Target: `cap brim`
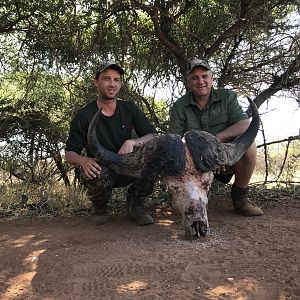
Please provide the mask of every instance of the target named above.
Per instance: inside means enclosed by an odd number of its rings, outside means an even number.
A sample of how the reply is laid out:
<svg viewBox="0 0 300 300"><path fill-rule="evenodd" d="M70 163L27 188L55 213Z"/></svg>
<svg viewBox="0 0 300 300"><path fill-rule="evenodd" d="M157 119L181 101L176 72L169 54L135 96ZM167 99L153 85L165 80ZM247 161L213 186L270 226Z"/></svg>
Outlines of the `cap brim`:
<svg viewBox="0 0 300 300"><path fill-rule="evenodd" d="M202 64L197 64L193 66L188 72L189 75L196 67L201 67L207 69L205 70L210 70L210 68Z"/></svg>
<svg viewBox="0 0 300 300"><path fill-rule="evenodd" d="M112 64L114 65L111 65L105 68L105 69L109 68L117 70L122 76L124 73L125 73L123 69L118 65L116 64Z"/></svg>

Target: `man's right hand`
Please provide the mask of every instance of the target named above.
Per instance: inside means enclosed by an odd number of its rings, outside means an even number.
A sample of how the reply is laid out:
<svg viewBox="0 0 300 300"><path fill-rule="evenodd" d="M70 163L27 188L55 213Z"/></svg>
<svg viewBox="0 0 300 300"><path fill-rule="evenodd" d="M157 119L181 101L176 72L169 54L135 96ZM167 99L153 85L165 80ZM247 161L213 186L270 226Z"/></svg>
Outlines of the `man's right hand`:
<svg viewBox="0 0 300 300"><path fill-rule="evenodd" d="M85 175L88 179L93 179L99 176L101 172L101 168L99 164L97 163L96 158L94 158L82 156L81 160L80 161L80 166Z"/></svg>

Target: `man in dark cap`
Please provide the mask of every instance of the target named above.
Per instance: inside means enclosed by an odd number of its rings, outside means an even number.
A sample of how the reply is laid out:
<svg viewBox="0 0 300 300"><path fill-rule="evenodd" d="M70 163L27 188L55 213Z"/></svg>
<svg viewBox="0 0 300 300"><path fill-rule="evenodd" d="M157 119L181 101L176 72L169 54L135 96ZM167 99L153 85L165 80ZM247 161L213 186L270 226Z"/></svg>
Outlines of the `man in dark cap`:
<svg viewBox="0 0 300 300"><path fill-rule="evenodd" d="M236 93L227 89L215 89L212 87L213 83L213 75L209 64L205 59L193 58L188 62L187 69L187 84L190 91L176 101L170 109L170 115L169 132L183 136L185 132L196 129L212 133L217 136L221 142L229 142L246 131L250 123L247 115L238 102ZM256 145L253 143L240 160L233 166L226 169L221 169L215 170L215 178L224 183L228 183L234 174L235 176L234 182L231 188L231 195L234 209L239 213L246 216L258 216L263 214L263 211L248 199L247 195L248 191L248 185L255 168L256 162Z"/></svg>
<svg viewBox="0 0 300 300"><path fill-rule="evenodd" d="M87 134L89 125L93 117L98 110L101 109L100 120L100 126L97 127L97 138L105 148L120 154L124 154L132 152L135 147L138 147L151 138L156 135L156 130L149 122L142 111L132 102L117 99L121 86L121 77L125 71L114 61L107 60L102 62L97 69L94 84L97 90L97 98L89 103L77 112L70 124L70 129L68 138L66 143L65 156L67 162L74 165L80 169L84 184L95 211L95 221L96 225L101 225L108 222L107 209L108 202L111 197L113 188L130 185L127 194L127 214L130 219L140 225L145 225L153 223L152 217L145 211L144 202L144 197L152 193L155 178L151 178L135 180L134 179L119 175L99 164L93 156L89 148L87 141ZM131 138L134 131L139 138ZM82 155L84 150L87 155Z"/></svg>

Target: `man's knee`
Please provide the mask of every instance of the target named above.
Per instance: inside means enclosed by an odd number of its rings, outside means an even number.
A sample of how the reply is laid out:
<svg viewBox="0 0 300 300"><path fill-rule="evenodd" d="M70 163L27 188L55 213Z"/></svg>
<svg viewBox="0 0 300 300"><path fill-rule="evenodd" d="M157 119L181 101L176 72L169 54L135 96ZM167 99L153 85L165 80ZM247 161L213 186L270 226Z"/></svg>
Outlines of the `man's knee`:
<svg viewBox="0 0 300 300"><path fill-rule="evenodd" d="M254 169L254 168L256 164L256 160L257 152L256 145L254 142L247 150L239 161L234 165L233 165L232 169L234 173L239 172L239 170L248 169Z"/></svg>
<svg viewBox="0 0 300 300"><path fill-rule="evenodd" d="M243 157L242 156L242 160L244 158L248 160L248 161L252 161L256 163L257 149L256 145L257 144L253 143L252 144L246 151Z"/></svg>

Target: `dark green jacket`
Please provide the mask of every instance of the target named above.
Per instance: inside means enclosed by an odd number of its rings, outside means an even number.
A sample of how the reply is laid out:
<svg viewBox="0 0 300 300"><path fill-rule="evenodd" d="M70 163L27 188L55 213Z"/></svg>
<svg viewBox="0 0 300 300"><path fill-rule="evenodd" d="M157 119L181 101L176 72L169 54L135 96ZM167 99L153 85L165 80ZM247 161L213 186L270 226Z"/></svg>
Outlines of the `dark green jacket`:
<svg viewBox="0 0 300 300"><path fill-rule="evenodd" d="M204 109L199 108L192 93L190 92L181 97L175 102L170 110L170 119L168 132L178 134L181 136L186 132L194 129L201 130L215 134L219 133L228 127L240 121L249 118L243 110L237 99L237 94L231 90L225 89L212 89L210 94L208 103Z"/></svg>

